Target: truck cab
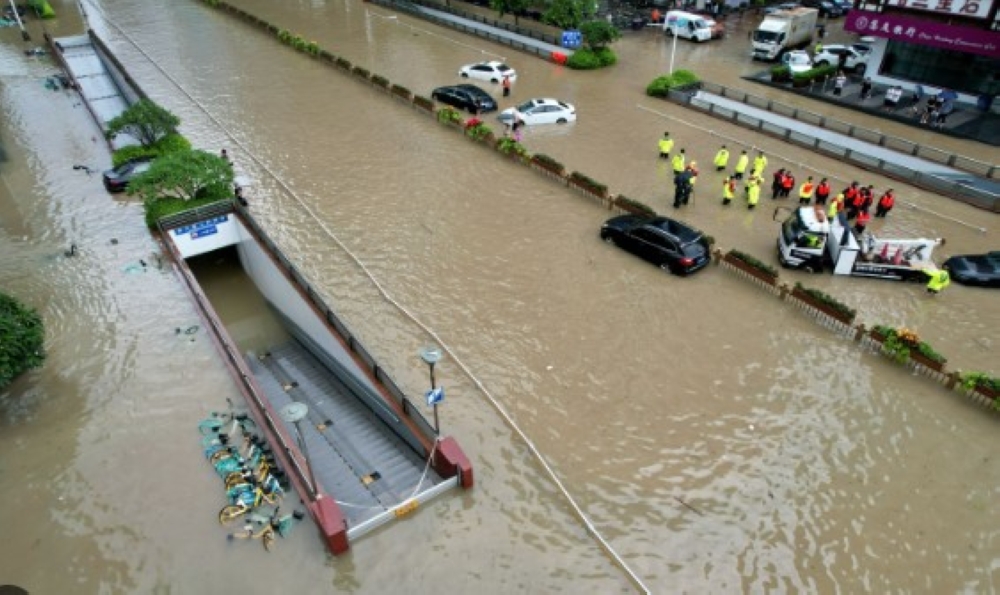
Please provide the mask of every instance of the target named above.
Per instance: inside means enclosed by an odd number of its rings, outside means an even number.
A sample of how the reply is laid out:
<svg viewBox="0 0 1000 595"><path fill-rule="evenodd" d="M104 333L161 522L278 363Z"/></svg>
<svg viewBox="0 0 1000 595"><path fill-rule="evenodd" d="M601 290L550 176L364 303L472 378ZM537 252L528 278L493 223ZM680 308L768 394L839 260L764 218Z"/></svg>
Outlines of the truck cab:
<svg viewBox="0 0 1000 595"><path fill-rule="evenodd" d="M799 7L792 9L778 11L767 15L752 34L752 55L754 59L773 60L779 59L784 52L805 47L811 43L816 25L818 12L816 9Z"/></svg>
<svg viewBox="0 0 1000 595"><path fill-rule="evenodd" d="M819 272L824 269L827 251L827 242L830 237L831 226L822 208L800 208L792 212L782 225L778 240L778 255L780 263L785 267L801 269L810 272Z"/></svg>

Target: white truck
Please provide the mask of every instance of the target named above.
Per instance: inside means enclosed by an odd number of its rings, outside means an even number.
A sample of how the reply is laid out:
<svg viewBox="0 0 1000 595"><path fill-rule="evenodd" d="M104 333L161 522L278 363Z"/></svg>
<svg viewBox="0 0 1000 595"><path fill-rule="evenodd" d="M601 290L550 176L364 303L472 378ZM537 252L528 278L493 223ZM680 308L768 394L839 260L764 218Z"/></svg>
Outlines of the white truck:
<svg viewBox="0 0 1000 595"><path fill-rule="evenodd" d="M752 55L754 59L776 60L787 51L806 47L812 42L818 16L818 9L800 7L792 9L775 12L766 16L752 35Z"/></svg>
<svg viewBox="0 0 1000 595"><path fill-rule="evenodd" d="M823 206L803 206L792 211L782 224L777 243L777 253L782 266L818 273L830 266L834 274L849 275L922 282L928 279L927 273L938 270L931 257L934 247L944 244L944 239L883 239L866 232L859 239L850 228L843 213L831 220L827 218ZM780 208L775 211L775 219L785 209Z"/></svg>

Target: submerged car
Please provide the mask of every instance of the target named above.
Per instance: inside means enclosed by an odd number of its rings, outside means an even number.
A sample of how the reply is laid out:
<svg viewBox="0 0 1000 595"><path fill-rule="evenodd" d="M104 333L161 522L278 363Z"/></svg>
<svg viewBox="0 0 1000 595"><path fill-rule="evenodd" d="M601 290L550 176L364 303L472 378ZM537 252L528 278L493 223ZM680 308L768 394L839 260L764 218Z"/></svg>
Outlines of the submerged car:
<svg viewBox="0 0 1000 595"><path fill-rule="evenodd" d="M516 107L505 110L500 114L499 119L504 123L512 122L515 118L515 114L525 125L550 124L563 124L575 121L577 117L574 105L550 98L534 98L524 102Z"/></svg>
<svg viewBox="0 0 1000 595"><path fill-rule="evenodd" d="M433 90L431 95L432 99L451 106L461 110L466 110L472 113L484 113L494 111L498 109L497 103L486 91L472 84L462 84L460 85L439 87Z"/></svg>
<svg viewBox="0 0 1000 595"><path fill-rule="evenodd" d="M600 237L606 242L620 247L658 266L662 269L678 275L688 275L705 267L710 262L710 245L702 232L682 222L665 217L646 217L634 215L623 215L614 217L605 222L600 231Z"/></svg>
<svg viewBox="0 0 1000 595"><path fill-rule="evenodd" d="M464 78L469 78L487 81L493 83L500 83L506 76L512 83L517 81L517 71L501 61L489 61L465 65L459 71L459 75Z"/></svg>
<svg viewBox="0 0 1000 595"><path fill-rule="evenodd" d="M1000 251L993 251L985 254L952 256L943 263L942 267L949 272L951 278L960 283L968 285L987 287L1000 287Z"/></svg>
<svg viewBox="0 0 1000 595"><path fill-rule="evenodd" d="M148 170L152 162L150 159L135 159L122 164L115 168L103 172L103 183L108 192L122 192L127 190L130 181L135 177Z"/></svg>

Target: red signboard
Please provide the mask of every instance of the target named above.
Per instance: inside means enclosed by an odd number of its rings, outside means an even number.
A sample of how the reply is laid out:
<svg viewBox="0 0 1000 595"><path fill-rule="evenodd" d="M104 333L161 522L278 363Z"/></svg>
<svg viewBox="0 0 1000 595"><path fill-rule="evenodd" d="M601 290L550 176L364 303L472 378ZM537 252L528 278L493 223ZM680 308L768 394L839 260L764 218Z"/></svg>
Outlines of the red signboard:
<svg viewBox="0 0 1000 595"><path fill-rule="evenodd" d="M848 31L905 42L1000 58L1000 34L983 29L950 25L909 17L876 13L858 10L853 10L848 13L844 27Z"/></svg>
<svg viewBox="0 0 1000 595"><path fill-rule="evenodd" d="M919 10L951 15L979 18L987 18L994 0L884 0L883 5L914 10Z"/></svg>

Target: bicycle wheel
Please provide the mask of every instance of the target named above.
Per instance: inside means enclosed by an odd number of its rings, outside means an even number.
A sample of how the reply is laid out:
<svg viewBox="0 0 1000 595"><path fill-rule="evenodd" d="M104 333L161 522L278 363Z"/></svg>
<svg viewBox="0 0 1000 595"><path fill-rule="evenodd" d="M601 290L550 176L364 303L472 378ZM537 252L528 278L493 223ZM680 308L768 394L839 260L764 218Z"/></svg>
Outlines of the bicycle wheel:
<svg viewBox="0 0 1000 595"><path fill-rule="evenodd" d="M225 525L239 518L249 510L248 508L237 505L227 505L221 509L218 516L220 524Z"/></svg>
<svg viewBox="0 0 1000 595"><path fill-rule="evenodd" d="M208 418L199 423L198 427L201 434L205 436L216 434L220 431L223 426L223 422L216 418Z"/></svg>

